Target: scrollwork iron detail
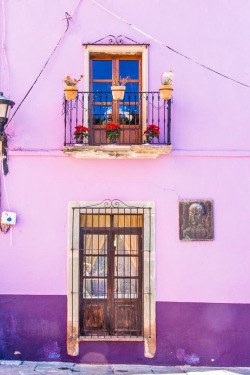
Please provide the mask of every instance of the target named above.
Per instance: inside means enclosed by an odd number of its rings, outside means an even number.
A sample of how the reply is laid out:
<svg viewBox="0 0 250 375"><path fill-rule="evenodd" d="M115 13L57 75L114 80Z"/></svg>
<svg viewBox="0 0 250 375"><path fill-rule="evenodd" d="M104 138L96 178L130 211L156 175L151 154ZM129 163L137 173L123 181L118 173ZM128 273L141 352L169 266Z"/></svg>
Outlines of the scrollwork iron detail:
<svg viewBox="0 0 250 375"><path fill-rule="evenodd" d="M87 43L82 45L95 45L99 44L114 45L120 45L133 44L137 44L135 45L141 44L130 38L122 35L117 36L117 37L113 35L109 35L96 41L92 43ZM143 42L142 44L144 44Z"/></svg>
<svg viewBox="0 0 250 375"><path fill-rule="evenodd" d="M131 206L122 201L118 199L106 199L98 203L89 205L87 206L71 207L74 209L94 209L92 208L101 209L113 209L111 208L120 209L144 209L148 207L146 207L144 208L140 206Z"/></svg>

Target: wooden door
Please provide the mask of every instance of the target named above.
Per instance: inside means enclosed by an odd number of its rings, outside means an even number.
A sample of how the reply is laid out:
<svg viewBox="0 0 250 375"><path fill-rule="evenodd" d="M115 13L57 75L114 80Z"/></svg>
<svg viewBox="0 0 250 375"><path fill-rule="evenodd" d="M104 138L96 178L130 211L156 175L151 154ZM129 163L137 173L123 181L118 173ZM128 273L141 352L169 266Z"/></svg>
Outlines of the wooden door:
<svg viewBox="0 0 250 375"><path fill-rule="evenodd" d="M94 229L81 231L81 238L82 248L80 252L80 334L86 336L140 336L142 331L142 249L141 228L123 228L122 230L111 226L110 228L96 230Z"/></svg>

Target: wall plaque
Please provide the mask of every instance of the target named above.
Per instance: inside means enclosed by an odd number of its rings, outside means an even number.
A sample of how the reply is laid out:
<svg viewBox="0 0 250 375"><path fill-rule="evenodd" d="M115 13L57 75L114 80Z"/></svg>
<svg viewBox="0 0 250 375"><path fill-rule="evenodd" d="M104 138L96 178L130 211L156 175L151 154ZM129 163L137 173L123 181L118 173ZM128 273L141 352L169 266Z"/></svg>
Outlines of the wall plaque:
<svg viewBox="0 0 250 375"><path fill-rule="evenodd" d="M209 200L180 200L179 203L179 232L180 240L185 241L205 241L214 239L213 211L213 201Z"/></svg>

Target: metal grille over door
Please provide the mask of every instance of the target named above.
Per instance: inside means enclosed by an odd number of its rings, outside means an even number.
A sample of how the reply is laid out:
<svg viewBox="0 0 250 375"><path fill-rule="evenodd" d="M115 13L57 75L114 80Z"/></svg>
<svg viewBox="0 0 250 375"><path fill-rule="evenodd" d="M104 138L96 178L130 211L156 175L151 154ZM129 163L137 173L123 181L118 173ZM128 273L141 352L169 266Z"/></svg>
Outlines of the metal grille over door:
<svg viewBox="0 0 250 375"><path fill-rule="evenodd" d="M69 221L71 230L69 239L68 296L68 324L67 343L68 353L72 355L79 353L78 341L95 340L144 340L145 356L150 358L154 356L156 347L155 324L155 291L154 260L154 226L152 222L154 217L154 202L129 202L125 203L118 200L106 200L100 203L90 202L71 202Z"/></svg>
<svg viewBox="0 0 250 375"><path fill-rule="evenodd" d="M143 215L138 213L126 213L126 211L114 213L109 210L105 213L98 214L95 209L86 209L86 213L81 213L80 250L80 289L81 293L80 300L80 309L81 313L80 324L81 335L112 335L134 335L138 336L142 334L142 236L142 221Z"/></svg>

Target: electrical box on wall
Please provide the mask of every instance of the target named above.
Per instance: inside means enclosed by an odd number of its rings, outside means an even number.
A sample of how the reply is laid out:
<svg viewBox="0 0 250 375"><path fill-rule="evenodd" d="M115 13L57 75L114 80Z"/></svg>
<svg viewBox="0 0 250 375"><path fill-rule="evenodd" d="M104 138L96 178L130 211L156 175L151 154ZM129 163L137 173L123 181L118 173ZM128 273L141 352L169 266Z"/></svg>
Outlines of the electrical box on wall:
<svg viewBox="0 0 250 375"><path fill-rule="evenodd" d="M1 217L1 223L4 224L11 225L15 225L16 223L16 213L12 212L3 211Z"/></svg>

